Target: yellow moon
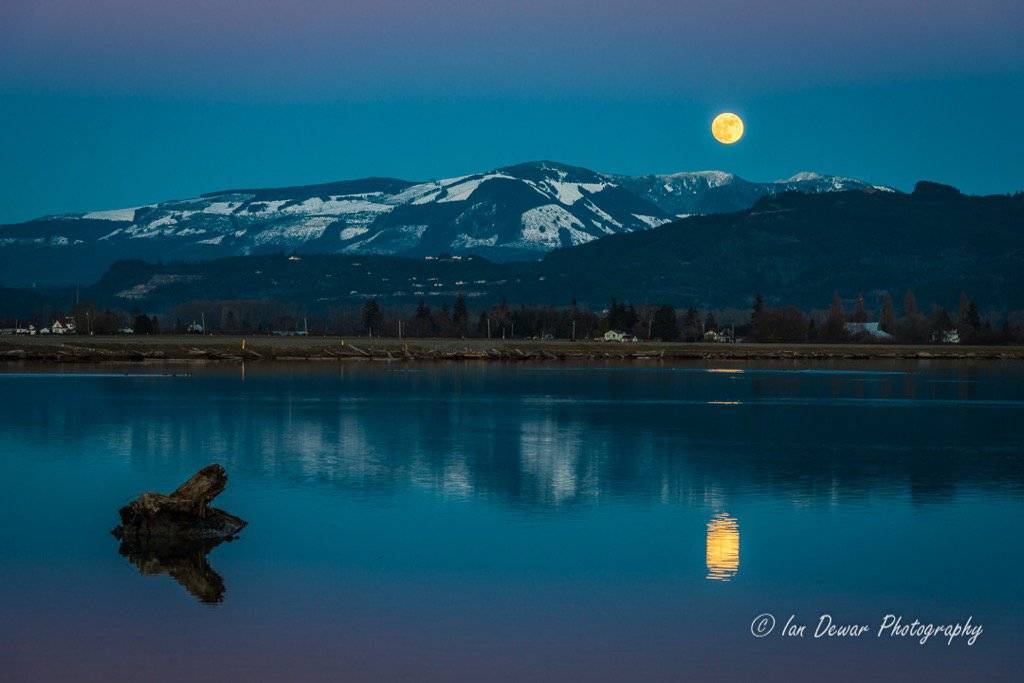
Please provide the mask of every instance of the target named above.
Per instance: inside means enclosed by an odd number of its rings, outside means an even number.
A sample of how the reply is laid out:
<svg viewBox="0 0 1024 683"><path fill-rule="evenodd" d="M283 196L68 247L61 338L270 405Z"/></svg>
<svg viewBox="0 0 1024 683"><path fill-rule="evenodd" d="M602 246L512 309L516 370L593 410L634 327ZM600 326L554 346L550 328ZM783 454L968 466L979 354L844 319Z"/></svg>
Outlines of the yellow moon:
<svg viewBox="0 0 1024 683"><path fill-rule="evenodd" d="M712 134L717 141L724 144L732 144L740 140L744 133L744 125L742 119L734 113L726 112L720 114L715 117L711 125L711 130Z"/></svg>

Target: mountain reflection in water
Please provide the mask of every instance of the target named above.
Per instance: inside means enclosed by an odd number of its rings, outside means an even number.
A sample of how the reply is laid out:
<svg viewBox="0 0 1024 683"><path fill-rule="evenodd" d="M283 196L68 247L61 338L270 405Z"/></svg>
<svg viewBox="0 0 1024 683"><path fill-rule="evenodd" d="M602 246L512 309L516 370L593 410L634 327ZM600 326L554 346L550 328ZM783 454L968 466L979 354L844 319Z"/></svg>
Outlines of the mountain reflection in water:
<svg viewBox="0 0 1024 683"><path fill-rule="evenodd" d="M102 439L115 456L133 461L219 461L232 470L379 493L406 486L426 487L450 496L486 496L516 505L542 508L583 503L608 495L682 503L714 496L761 493L820 503L881 493L908 492L916 503L945 499L965 488L982 487L1017 496L1024 490L1024 470L1015 426L1024 406L1021 371L981 366L891 367L885 370L769 369L721 372L721 368L513 367L406 366L396 369L337 367L273 369L251 368L242 382L237 369L201 372L190 378L99 377L69 381L91 397L77 401L54 395L52 383L19 381L22 399L10 405L0 421L44 442L56 431Z"/></svg>

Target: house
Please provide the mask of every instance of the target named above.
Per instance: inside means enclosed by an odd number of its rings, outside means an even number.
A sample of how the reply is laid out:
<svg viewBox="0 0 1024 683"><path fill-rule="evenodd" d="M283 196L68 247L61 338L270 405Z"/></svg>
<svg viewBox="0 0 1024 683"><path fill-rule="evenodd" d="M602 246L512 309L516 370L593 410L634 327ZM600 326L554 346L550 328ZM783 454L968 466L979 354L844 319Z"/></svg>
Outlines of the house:
<svg viewBox="0 0 1024 683"><path fill-rule="evenodd" d="M709 330L703 334L703 339L705 342L720 343L726 343L734 341L733 335L731 334L731 330Z"/></svg>
<svg viewBox="0 0 1024 683"><path fill-rule="evenodd" d="M636 336L629 333L613 330L608 330L603 336L603 341L624 342L637 342L638 340Z"/></svg>
<svg viewBox="0 0 1024 683"><path fill-rule="evenodd" d="M186 332L192 334L204 334L204 326L196 321L194 321L186 327Z"/></svg>
<svg viewBox="0 0 1024 683"><path fill-rule="evenodd" d="M940 331L933 332L931 339L933 343L954 344L959 344L961 340L958 329L954 328L951 328Z"/></svg>
<svg viewBox="0 0 1024 683"><path fill-rule="evenodd" d="M845 330L850 337L867 336L877 340L892 340L894 336L879 328L880 322L849 322L845 324Z"/></svg>
<svg viewBox="0 0 1024 683"><path fill-rule="evenodd" d="M57 318L50 327L51 334L73 334L75 331L75 323L73 318Z"/></svg>

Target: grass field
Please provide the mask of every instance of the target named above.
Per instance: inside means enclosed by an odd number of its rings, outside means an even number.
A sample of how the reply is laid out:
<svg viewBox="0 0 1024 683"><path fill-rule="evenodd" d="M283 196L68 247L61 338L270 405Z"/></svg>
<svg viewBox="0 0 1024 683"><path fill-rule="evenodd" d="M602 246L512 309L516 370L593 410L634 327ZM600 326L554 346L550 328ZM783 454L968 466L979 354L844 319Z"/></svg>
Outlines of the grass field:
<svg viewBox="0 0 1024 683"><path fill-rule="evenodd" d="M939 345L917 346L885 344L727 344L642 342L630 343L548 340L424 339L307 337L159 335L137 336L0 336L0 361L76 362L171 361L237 361L442 360L570 361L616 360L685 360L708 359L735 360L788 359L1024 359L1024 346L979 346Z"/></svg>

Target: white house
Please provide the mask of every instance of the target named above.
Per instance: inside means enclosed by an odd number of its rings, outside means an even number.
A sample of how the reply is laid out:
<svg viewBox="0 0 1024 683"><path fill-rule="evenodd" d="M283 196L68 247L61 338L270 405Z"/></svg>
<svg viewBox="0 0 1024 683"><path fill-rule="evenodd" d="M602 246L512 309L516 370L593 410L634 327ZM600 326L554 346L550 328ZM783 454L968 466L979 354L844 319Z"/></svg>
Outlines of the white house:
<svg viewBox="0 0 1024 683"><path fill-rule="evenodd" d="M894 339L892 335L879 328L880 322L849 322L845 324L845 330L849 335L854 336L866 335L879 340L889 340Z"/></svg>
<svg viewBox="0 0 1024 683"><path fill-rule="evenodd" d="M58 318L53 323L50 328L52 334L72 334L75 330L75 324L72 318L62 319Z"/></svg>
<svg viewBox="0 0 1024 683"><path fill-rule="evenodd" d="M624 342L634 342L638 341L637 337L629 333L613 330L608 330L603 336L603 341Z"/></svg>
<svg viewBox="0 0 1024 683"><path fill-rule="evenodd" d="M703 340L707 342L720 343L727 343L733 341L730 331L722 330L709 330L703 334Z"/></svg>

